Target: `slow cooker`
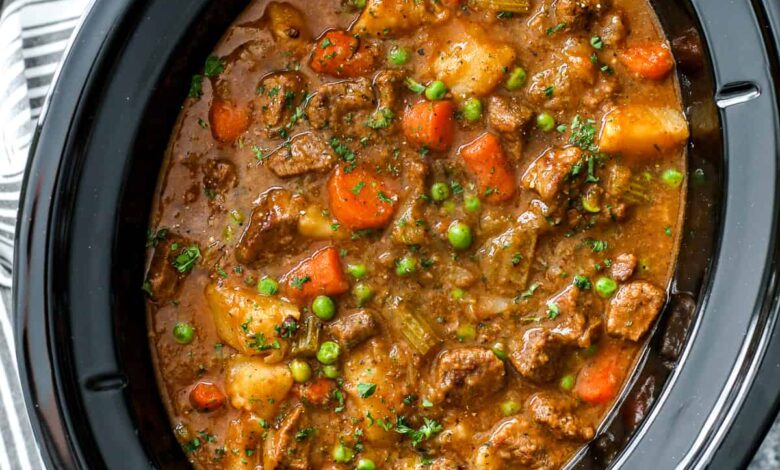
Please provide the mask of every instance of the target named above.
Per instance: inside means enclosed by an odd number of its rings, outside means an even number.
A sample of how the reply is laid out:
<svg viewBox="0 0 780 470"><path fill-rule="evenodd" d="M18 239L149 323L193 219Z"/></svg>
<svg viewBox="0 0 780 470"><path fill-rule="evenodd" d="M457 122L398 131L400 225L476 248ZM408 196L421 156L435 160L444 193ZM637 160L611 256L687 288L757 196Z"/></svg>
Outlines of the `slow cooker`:
<svg viewBox="0 0 780 470"><path fill-rule="evenodd" d="M186 468L188 464L172 432L157 389L148 344L142 293L144 244L153 193L168 138L189 84L189 79L247 0L97 0L80 26L37 129L19 213L14 286L18 362L32 423L46 464L53 468ZM749 462L780 405L780 347L776 226L778 218L778 180L780 3L775 0L651 0L675 51L682 94L693 135L689 145L688 206L682 248L669 302L630 381L595 440L574 457L571 468L737 468Z"/></svg>

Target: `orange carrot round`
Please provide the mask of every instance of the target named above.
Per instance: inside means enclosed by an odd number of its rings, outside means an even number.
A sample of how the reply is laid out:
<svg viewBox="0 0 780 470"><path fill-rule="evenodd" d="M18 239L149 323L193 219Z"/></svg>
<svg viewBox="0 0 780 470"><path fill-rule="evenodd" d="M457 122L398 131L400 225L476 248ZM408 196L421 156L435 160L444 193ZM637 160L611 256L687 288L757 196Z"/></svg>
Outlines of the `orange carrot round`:
<svg viewBox="0 0 780 470"><path fill-rule="evenodd" d="M580 371L577 377L574 393L587 403L596 404L602 404L610 402L617 394L624 379L631 355L626 353L618 346L606 346L597 353Z"/></svg>
<svg viewBox="0 0 780 470"><path fill-rule="evenodd" d="M310 65L315 72L331 75L337 77L352 77L364 75L374 69L375 56L361 42L358 38L344 31L334 30L328 32L316 43Z"/></svg>
<svg viewBox="0 0 780 470"><path fill-rule="evenodd" d="M336 387L335 381L322 377L308 383L297 386L296 391L300 399L310 404L319 406L327 404L333 391Z"/></svg>
<svg viewBox="0 0 780 470"><path fill-rule="evenodd" d="M646 45L634 46L620 52L619 56L621 61L629 70L642 77L654 80L660 80L667 76L674 66L674 59L669 49L664 44L650 44Z"/></svg>
<svg viewBox="0 0 780 470"><path fill-rule="evenodd" d="M339 257L338 250L334 247L327 247L316 252L311 256L303 260L282 278L283 290L284 295L297 302L301 302L319 295L337 295L347 292L349 288L349 284L344 274Z"/></svg>
<svg viewBox="0 0 780 470"><path fill-rule="evenodd" d="M454 114L455 110L453 103L447 100L433 102L421 101L407 109L403 118L403 128L405 136L413 142L437 151L445 151L452 145L455 128Z"/></svg>
<svg viewBox="0 0 780 470"><path fill-rule="evenodd" d="M245 107L235 105L228 101L215 98L211 106L209 113L209 120L214 138L221 142L229 143L234 141L243 133L248 129L250 119L248 109Z"/></svg>
<svg viewBox="0 0 780 470"><path fill-rule="evenodd" d="M469 170L475 175L480 192L488 202L499 203L510 199L515 192L516 186L514 172L507 160L498 137L490 133L485 133L472 142L460 148L460 154Z"/></svg>
<svg viewBox="0 0 780 470"><path fill-rule="evenodd" d="M224 405L226 399L225 396L215 384L208 382L200 382L192 388L189 396L192 406L199 411L204 412L214 411L220 408Z"/></svg>
<svg viewBox="0 0 780 470"><path fill-rule="evenodd" d="M352 229L361 229L380 228L386 226L390 221L394 213L396 196L377 175L363 167L356 167L348 171L339 166L331 177L328 183L329 204L331 212L339 222Z"/></svg>

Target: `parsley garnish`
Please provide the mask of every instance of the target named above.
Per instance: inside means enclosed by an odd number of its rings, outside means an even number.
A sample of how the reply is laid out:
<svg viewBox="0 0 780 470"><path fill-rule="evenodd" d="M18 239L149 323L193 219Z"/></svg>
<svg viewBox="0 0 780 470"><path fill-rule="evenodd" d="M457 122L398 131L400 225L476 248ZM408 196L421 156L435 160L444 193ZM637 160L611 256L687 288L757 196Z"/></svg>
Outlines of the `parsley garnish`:
<svg viewBox="0 0 780 470"><path fill-rule="evenodd" d="M302 290L304 284L311 281L311 277L308 275L301 277L294 276L290 284L299 290Z"/></svg>
<svg viewBox="0 0 780 470"><path fill-rule="evenodd" d="M197 260L201 255L198 245L191 245L191 246L183 248L179 255L173 260L172 264L175 269L181 273L189 272L195 264Z"/></svg>
<svg viewBox="0 0 780 470"><path fill-rule="evenodd" d="M575 275L573 282L574 286L582 290L590 290L592 286L591 281L587 277L580 275Z"/></svg>
<svg viewBox="0 0 780 470"><path fill-rule="evenodd" d="M604 44L602 38L599 36L593 36L590 40L590 42L591 46L595 49L600 50L603 48Z"/></svg>
<svg viewBox="0 0 780 470"><path fill-rule="evenodd" d="M151 230L152 229L147 230L147 236L146 247L150 247L157 246L158 242L162 240L167 236L168 230L167 228L160 228L155 232Z"/></svg>
<svg viewBox="0 0 780 470"><path fill-rule="evenodd" d="M316 430L312 427L308 427L300 430L296 432L295 437L296 442L301 442L305 440L311 436L315 434Z"/></svg>
<svg viewBox="0 0 780 470"><path fill-rule="evenodd" d="M565 28L568 25L564 22L561 22L552 27L547 29L546 32L547 35L552 35L557 32Z"/></svg>
<svg viewBox="0 0 780 470"><path fill-rule="evenodd" d="M393 204L394 201L383 192L381 191L379 191L378 196L377 196L380 201L390 204Z"/></svg>
<svg viewBox="0 0 780 470"><path fill-rule="evenodd" d="M522 300L525 300L531 297L540 286L540 284L535 282L530 285L527 289L514 298L515 302L516 303Z"/></svg>
<svg viewBox="0 0 780 470"><path fill-rule="evenodd" d="M523 258L522 254L520 253L514 253L512 257L511 262L513 266L516 266L520 264Z"/></svg>
<svg viewBox="0 0 780 470"><path fill-rule="evenodd" d="M224 59L218 57L211 54L206 60L204 68L204 72L205 76L209 77L213 77L218 75L223 72L225 67L225 63Z"/></svg>
<svg viewBox="0 0 780 470"><path fill-rule="evenodd" d="M558 317L560 313L560 309L559 307L555 302L549 301L547 304L547 317L552 320Z"/></svg>
<svg viewBox="0 0 780 470"><path fill-rule="evenodd" d="M389 108L384 107L376 111L370 116L366 122L366 126L373 129L382 129L390 127L395 116L394 112Z"/></svg>
<svg viewBox="0 0 780 470"><path fill-rule="evenodd" d="M429 439L444 430L443 426L434 420L427 418L428 417L423 418L424 424L417 430L410 427L407 423L405 417L399 416L396 420L396 431L400 434L408 436L411 440L412 446L416 447L424 440Z"/></svg>
<svg viewBox="0 0 780 470"><path fill-rule="evenodd" d="M356 196L358 196L365 185L365 181L360 181L349 191L351 192Z"/></svg>
<svg viewBox="0 0 780 470"><path fill-rule="evenodd" d="M362 398L367 398L374 394L378 385L371 383L359 383L357 386L358 395Z"/></svg>
<svg viewBox="0 0 780 470"><path fill-rule="evenodd" d="M588 238L584 240L584 244L590 247L593 252L596 253L602 252L608 249L608 242L603 240L597 240Z"/></svg>
<svg viewBox="0 0 780 470"><path fill-rule="evenodd" d="M188 96L193 98L197 98L201 97L203 93L202 90L203 75L197 74L192 76L190 87L188 94Z"/></svg>

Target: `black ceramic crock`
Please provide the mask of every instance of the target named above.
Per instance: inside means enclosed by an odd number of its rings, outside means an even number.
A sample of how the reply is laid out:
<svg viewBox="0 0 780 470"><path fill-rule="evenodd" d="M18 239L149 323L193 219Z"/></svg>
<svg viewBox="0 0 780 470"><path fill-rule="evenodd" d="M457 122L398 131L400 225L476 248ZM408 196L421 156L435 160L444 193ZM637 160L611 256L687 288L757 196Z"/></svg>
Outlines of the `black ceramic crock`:
<svg viewBox="0 0 780 470"><path fill-rule="evenodd" d="M186 468L186 459L174 438L158 394L147 342L142 284L145 236L152 198L165 146L188 87L189 79L247 0L97 0L80 28L38 126L19 213L14 287L18 356L29 412L45 462L52 468ZM670 300L619 403L595 439L570 464L576 468L624 467L633 469L736 468L748 462L778 409L780 336L775 330L778 316L776 235L779 129L777 89L780 3L775 0L652 0L679 60L679 79L692 134L689 150L688 205L681 253Z"/></svg>

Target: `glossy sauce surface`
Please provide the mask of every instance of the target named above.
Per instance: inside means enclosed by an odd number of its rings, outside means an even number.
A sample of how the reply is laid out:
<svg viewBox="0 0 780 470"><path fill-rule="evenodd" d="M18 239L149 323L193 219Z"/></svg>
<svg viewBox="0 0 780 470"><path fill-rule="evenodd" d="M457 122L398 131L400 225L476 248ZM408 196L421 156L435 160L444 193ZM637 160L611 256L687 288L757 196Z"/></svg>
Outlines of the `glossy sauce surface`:
<svg viewBox="0 0 780 470"><path fill-rule="evenodd" d="M674 77L674 61L652 11L644 0L536 0L515 12L491 8L488 2L369 0L364 7L334 0L271 2L260 0L251 3L228 31L193 82L168 150L150 228L147 282L149 327L160 387L176 433L191 462L198 468L427 468L442 469L559 468L591 437L614 401L666 299L682 218L687 130Z"/></svg>

